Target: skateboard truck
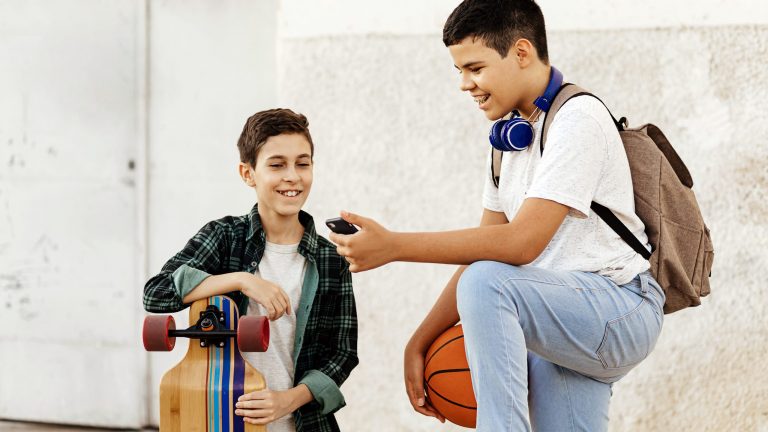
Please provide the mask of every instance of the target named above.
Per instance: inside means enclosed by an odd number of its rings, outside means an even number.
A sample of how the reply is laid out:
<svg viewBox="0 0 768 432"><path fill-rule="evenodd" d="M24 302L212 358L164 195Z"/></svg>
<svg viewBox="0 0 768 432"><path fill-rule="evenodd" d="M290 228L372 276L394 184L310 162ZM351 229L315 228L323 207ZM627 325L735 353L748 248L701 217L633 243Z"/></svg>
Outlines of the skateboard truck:
<svg viewBox="0 0 768 432"><path fill-rule="evenodd" d="M226 346L226 339L231 338L237 338L237 331L226 328L224 324L226 319L224 312L214 305L209 305L205 310L200 312L200 317L196 323L185 330L173 330L169 329L168 334L171 337L185 337L189 338L200 339L200 346L204 348L210 346L222 348Z"/></svg>
<svg viewBox="0 0 768 432"><path fill-rule="evenodd" d="M194 339L200 339L200 347L205 348L210 346L221 348L226 347L226 341L230 338L236 339L240 352L263 352L267 350L269 339L269 325L265 316L245 316L240 318L236 330L231 329L226 324L226 314L214 305L208 305L206 309L201 311L197 322L185 330L176 330L175 322L172 316L155 315L146 317L144 322L143 335L144 346L147 351L171 351L175 345L175 337L183 337Z"/></svg>

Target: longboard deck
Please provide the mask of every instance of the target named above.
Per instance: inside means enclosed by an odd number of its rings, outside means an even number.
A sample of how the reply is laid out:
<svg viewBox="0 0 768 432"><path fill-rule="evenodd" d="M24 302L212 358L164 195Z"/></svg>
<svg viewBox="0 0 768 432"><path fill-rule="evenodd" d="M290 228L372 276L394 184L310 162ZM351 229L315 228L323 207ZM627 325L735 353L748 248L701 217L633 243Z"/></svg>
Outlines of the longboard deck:
<svg viewBox="0 0 768 432"><path fill-rule="evenodd" d="M213 347L201 347L198 339L190 339L189 348L183 360L162 377L160 389L160 432L265 432L267 427L245 423L241 417L234 414L236 400L243 394L265 389L264 376L244 360L234 338L228 338L223 348ZM225 326L233 331L237 328L238 316L237 306L230 298L222 296L215 296L211 298L195 301L190 308L190 323L195 323L208 305L214 305L226 313Z"/></svg>

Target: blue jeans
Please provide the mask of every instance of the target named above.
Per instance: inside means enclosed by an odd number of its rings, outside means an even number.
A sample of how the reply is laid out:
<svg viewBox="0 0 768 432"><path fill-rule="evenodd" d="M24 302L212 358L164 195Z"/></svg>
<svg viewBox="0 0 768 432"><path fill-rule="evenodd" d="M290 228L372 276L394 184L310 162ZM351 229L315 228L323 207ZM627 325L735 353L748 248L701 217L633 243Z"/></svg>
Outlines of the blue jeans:
<svg viewBox="0 0 768 432"><path fill-rule="evenodd" d="M527 266L514 266L498 262L482 261L470 265L460 278L457 293L458 308L465 336L465 346L478 407L477 428L480 432L535 431L606 431L608 427L608 411L612 385L646 357L654 346L661 330L663 319L664 293L649 272L642 273L626 285L618 286L609 279L593 273L555 271Z"/></svg>

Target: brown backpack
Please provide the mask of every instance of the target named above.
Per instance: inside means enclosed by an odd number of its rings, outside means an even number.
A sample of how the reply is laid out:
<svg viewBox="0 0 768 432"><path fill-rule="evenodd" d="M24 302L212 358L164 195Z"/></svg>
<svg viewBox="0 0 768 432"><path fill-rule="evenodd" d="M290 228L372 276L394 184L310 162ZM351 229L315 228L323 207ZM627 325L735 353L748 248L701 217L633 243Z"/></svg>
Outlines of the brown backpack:
<svg viewBox="0 0 768 432"><path fill-rule="evenodd" d="M644 224L653 252L649 252L619 219L607 208L595 202L591 203L591 209L604 221L629 245L638 253L650 260L651 272L666 294L664 313L671 313L690 306L701 305L700 297L710 294L709 278L713 261L714 252L709 230L705 224L692 189L693 183L690 173L659 128L651 124L628 129L625 117L618 121L611 115L621 136L629 162L634 192L636 213ZM574 84L564 84L555 98L545 118L539 147L542 153L550 124L548 120L552 119L563 104L574 97L585 96L597 97ZM498 186L502 152L493 149L492 175L494 183Z"/></svg>

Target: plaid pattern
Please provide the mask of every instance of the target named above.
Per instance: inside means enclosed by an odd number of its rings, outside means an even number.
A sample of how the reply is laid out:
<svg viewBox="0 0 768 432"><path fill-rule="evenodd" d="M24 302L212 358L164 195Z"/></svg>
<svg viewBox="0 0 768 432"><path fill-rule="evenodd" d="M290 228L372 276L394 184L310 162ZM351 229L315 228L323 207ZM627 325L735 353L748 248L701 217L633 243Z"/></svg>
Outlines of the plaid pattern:
<svg viewBox="0 0 768 432"><path fill-rule="evenodd" d="M340 386L358 363L357 350L357 326L356 309L348 263L336 253L336 248L331 242L316 233L312 217L306 212L301 211L298 218L306 230L299 245L299 253L316 266L319 276L318 288L307 320L307 324L295 369L296 386L310 369L320 371ZM173 274L182 264L214 275L241 271L252 272L263 257L266 241L256 204L248 215L236 217L230 216L208 223L189 241L185 247L165 264L160 272L146 283L144 293L144 308L150 312L163 313L176 312L186 308L174 284ZM298 431L340 431L332 412L323 415L321 405L315 400L298 410L294 415ZM238 304L241 315L247 311L248 298L238 291L227 294Z"/></svg>

